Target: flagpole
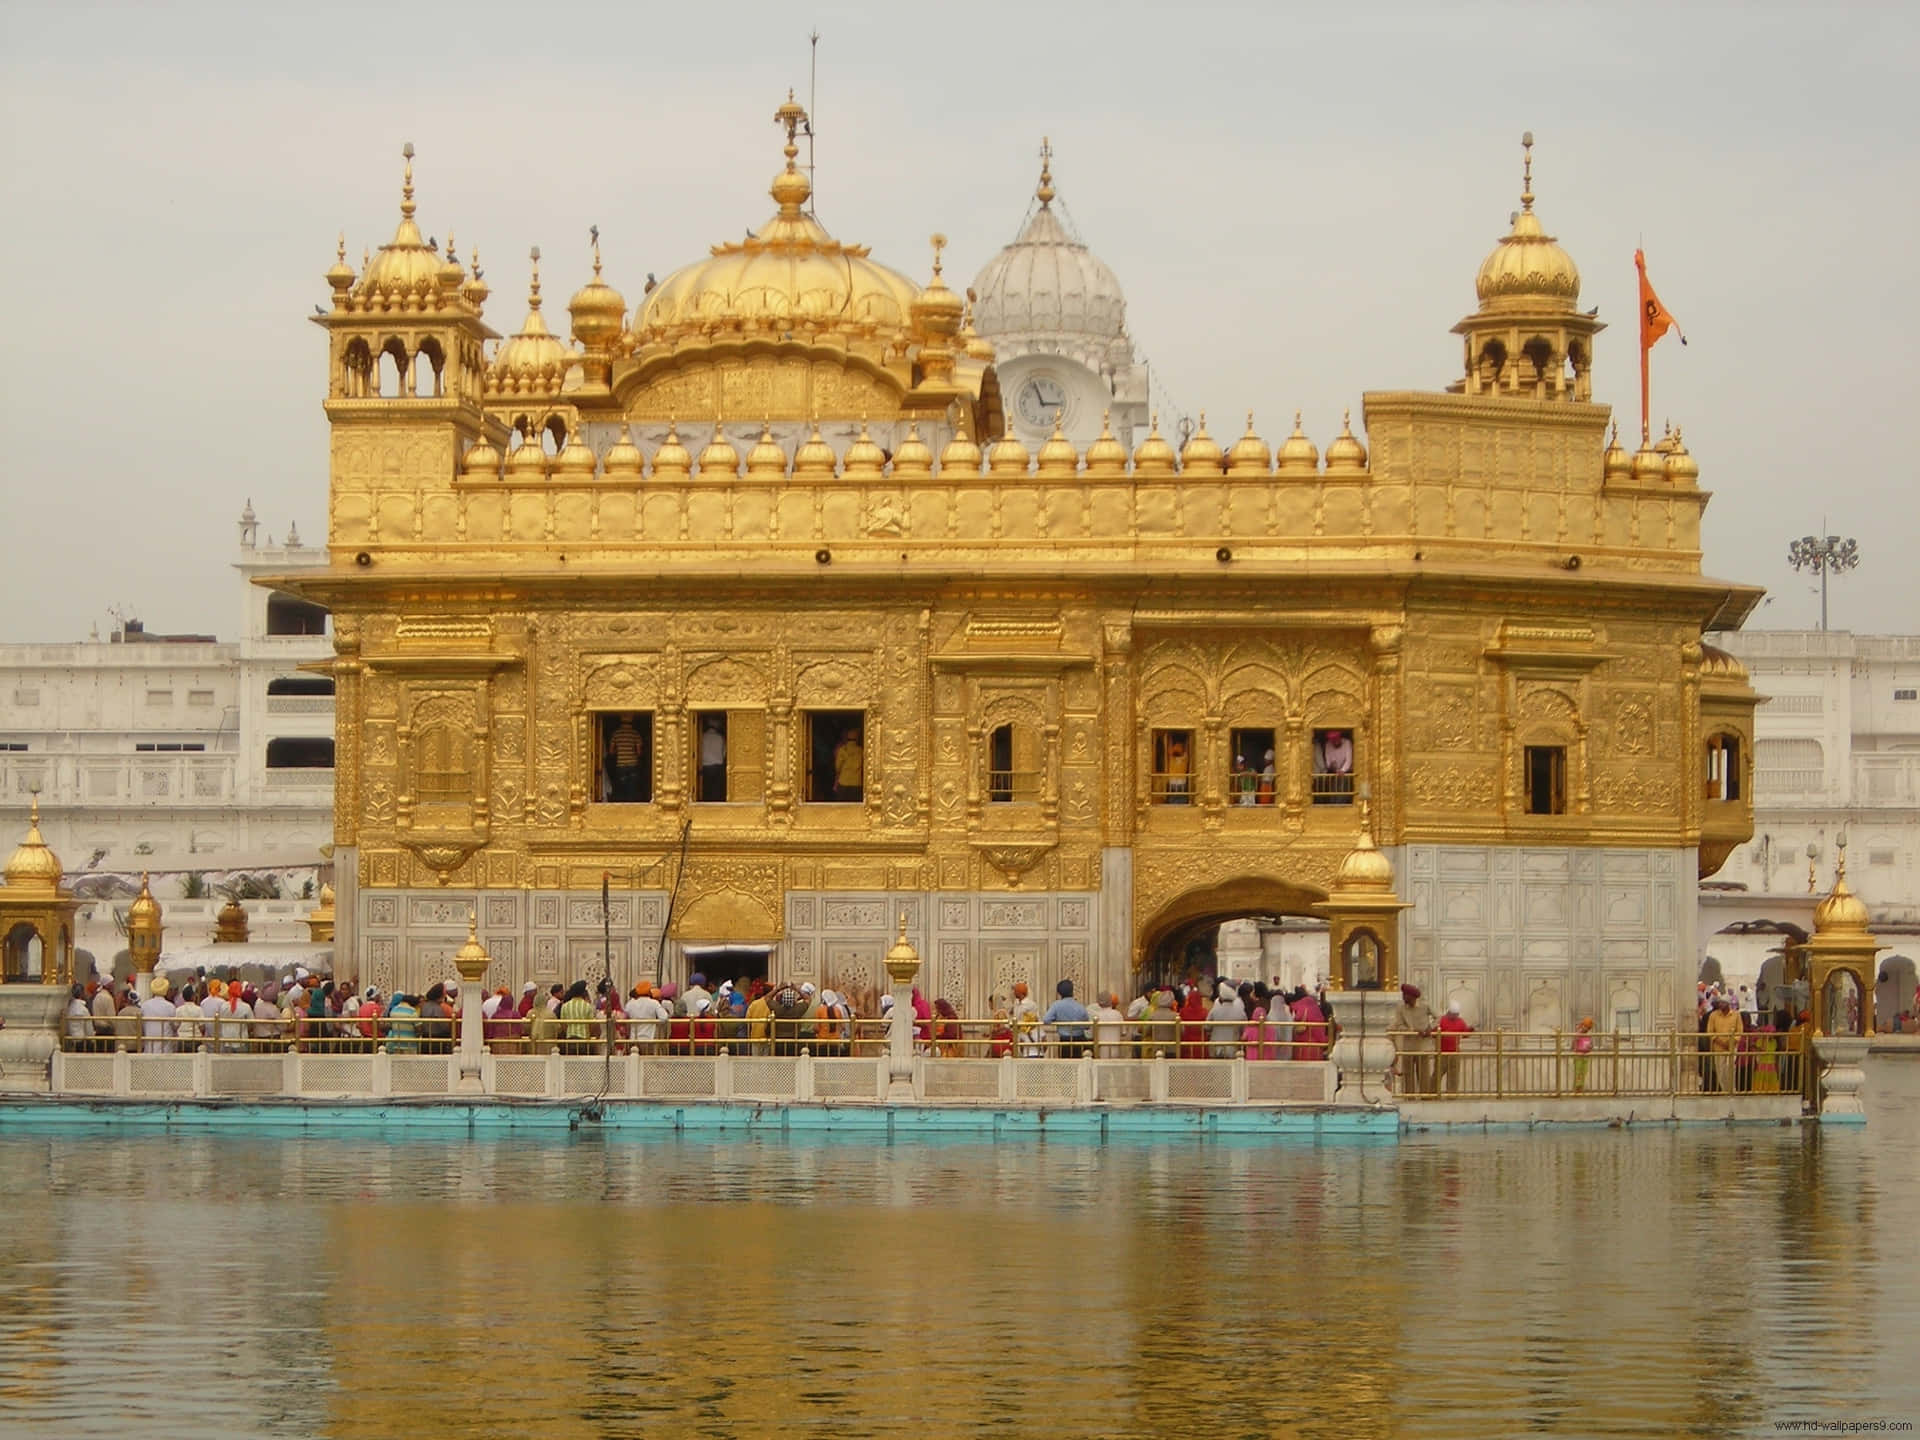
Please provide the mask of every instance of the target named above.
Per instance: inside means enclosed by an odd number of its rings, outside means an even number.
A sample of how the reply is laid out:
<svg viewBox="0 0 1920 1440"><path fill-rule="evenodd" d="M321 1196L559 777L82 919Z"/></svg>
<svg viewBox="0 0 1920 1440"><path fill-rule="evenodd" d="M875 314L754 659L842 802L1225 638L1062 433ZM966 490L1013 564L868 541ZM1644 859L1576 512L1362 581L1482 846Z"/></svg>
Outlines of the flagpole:
<svg viewBox="0 0 1920 1440"><path fill-rule="evenodd" d="M1650 442L1649 374L1650 366L1650 346L1644 343L1640 346L1640 393L1642 417L1642 449L1646 448Z"/></svg>

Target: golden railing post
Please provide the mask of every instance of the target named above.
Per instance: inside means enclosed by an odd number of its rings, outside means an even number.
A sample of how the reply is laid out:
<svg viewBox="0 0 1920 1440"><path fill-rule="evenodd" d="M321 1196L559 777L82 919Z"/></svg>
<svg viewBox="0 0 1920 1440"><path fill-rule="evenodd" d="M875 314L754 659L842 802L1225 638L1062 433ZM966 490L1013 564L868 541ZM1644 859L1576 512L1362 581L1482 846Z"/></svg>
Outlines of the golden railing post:
<svg viewBox="0 0 1920 1440"><path fill-rule="evenodd" d="M1563 1032L1557 1028L1553 1033L1553 1093L1556 1098L1561 1098L1564 1093L1563 1074L1565 1069L1562 1053Z"/></svg>
<svg viewBox="0 0 1920 1440"><path fill-rule="evenodd" d="M1612 1032L1611 1078L1610 1093L1614 1098L1618 1098L1620 1091L1619 1062L1620 1054L1620 1033L1617 1029Z"/></svg>
<svg viewBox="0 0 1920 1440"><path fill-rule="evenodd" d="M1505 1087L1504 1062L1504 1030L1496 1029L1495 1034L1495 1098L1503 1098Z"/></svg>

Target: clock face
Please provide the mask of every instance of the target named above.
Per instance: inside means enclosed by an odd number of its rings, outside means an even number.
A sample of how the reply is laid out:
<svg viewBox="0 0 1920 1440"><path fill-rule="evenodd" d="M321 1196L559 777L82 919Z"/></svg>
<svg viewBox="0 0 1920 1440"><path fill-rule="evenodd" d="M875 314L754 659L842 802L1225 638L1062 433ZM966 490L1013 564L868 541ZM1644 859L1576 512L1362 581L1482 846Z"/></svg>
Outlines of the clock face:
<svg viewBox="0 0 1920 1440"><path fill-rule="evenodd" d="M1020 419L1030 428L1038 430L1050 430L1058 412L1064 411L1068 405L1068 392L1064 383L1052 374L1034 374L1020 384L1015 396L1015 406Z"/></svg>

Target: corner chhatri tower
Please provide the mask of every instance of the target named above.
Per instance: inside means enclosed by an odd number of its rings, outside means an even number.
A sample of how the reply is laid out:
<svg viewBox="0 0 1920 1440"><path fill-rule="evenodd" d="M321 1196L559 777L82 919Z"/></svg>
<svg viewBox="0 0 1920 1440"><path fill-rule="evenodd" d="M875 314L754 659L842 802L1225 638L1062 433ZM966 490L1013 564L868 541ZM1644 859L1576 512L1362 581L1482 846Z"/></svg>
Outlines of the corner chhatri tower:
<svg viewBox="0 0 1920 1440"><path fill-rule="evenodd" d="M570 302L571 342L548 329L534 269L525 321L490 353L480 273L420 239L409 171L397 235L360 269L330 270L331 567L274 582L329 606L336 622L340 953L383 988L445 973L472 908L502 978L556 979L602 968L600 884L611 876L612 967L620 978L685 975L690 946L763 949L771 973L831 985L871 1004L898 913L928 964L927 985L973 1014L1013 979L1107 987L1180 962L1187 939L1238 915L1321 913L1360 834L1362 808L1409 909L1382 908L1399 972L1484 1025L1550 1026L1587 1013L1651 1028L1691 1003L1693 888L1750 829L1751 688L1702 631L1739 625L1760 592L1700 575L1698 469L1676 436L1633 457L1605 439L1610 412L1588 396L1594 317L1578 312L1578 272L1534 216L1530 172L1520 214L1481 270L1461 380L1446 392L1372 392L1322 456L1297 422L1276 455L1249 424L1223 447L1202 423L1178 456L1154 424L1130 454L1109 425L1081 452L1057 425L1035 454L1010 431L992 351L934 261L923 283L830 236L812 215L793 137L805 115L789 99L772 218L659 282L632 307L599 273ZM1040 314L1014 279L995 291L996 314Z"/></svg>

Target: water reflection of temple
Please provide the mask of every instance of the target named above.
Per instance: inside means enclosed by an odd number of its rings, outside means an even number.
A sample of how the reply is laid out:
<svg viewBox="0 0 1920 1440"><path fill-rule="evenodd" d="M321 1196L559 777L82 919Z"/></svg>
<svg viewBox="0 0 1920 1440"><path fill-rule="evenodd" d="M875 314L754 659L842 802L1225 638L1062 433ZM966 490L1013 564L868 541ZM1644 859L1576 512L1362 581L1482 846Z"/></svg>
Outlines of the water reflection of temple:
<svg viewBox="0 0 1920 1440"><path fill-rule="evenodd" d="M1088 370L1035 451L1018 437L1017 407L1054 391L1009 387L935 255L912 279L820 225L791 140L805 115L789 101L771 217L663 279L632 305L599 272L570 300L571 344L548 327L536 262L519 328L502 340L483 318L490 285L421 236L409 167L397 231L368 262L327 272L332 566L282 581L336 616L340 945L381 986L443 970L474 907L499 980L684 973L689 945L752 948L773 972L872 998L892 915L905 910L932 989L974 1012L1013 979L1113 987L1178 964L1188 936L1236 917L1310 917L1328 897L1366 809L1411 910L1381 914L1408 975L1484 1027L1632 1010L1646 1029L1673 1023L1692 991L1694 888L1751 829L1745 787L1710 792L1702 776L1750 767L1752 695L1738 662L1702 643L1704 629L1738 625L1758 592L1700 575L1700 469L1676 432L1629 453L1590 392L1598 319L1580 304L1580 272L1535 213L1529 162L1518 212L1479 268L1455 381L1441 391L1372 391L1321 452L1298 421L1276 450L1250 422L1239 436L1098 433L1076 444L1066 423L1135 403L1118 286L1066 229L1026 226L1020 263L994 267L992 323L1033 372L1032 317L1070 314L1114 371ZM1080 288L1068 307L1018 289L1050 275ZM1050 169L1034 195L1040 215L1057 200Z"/></svg>

